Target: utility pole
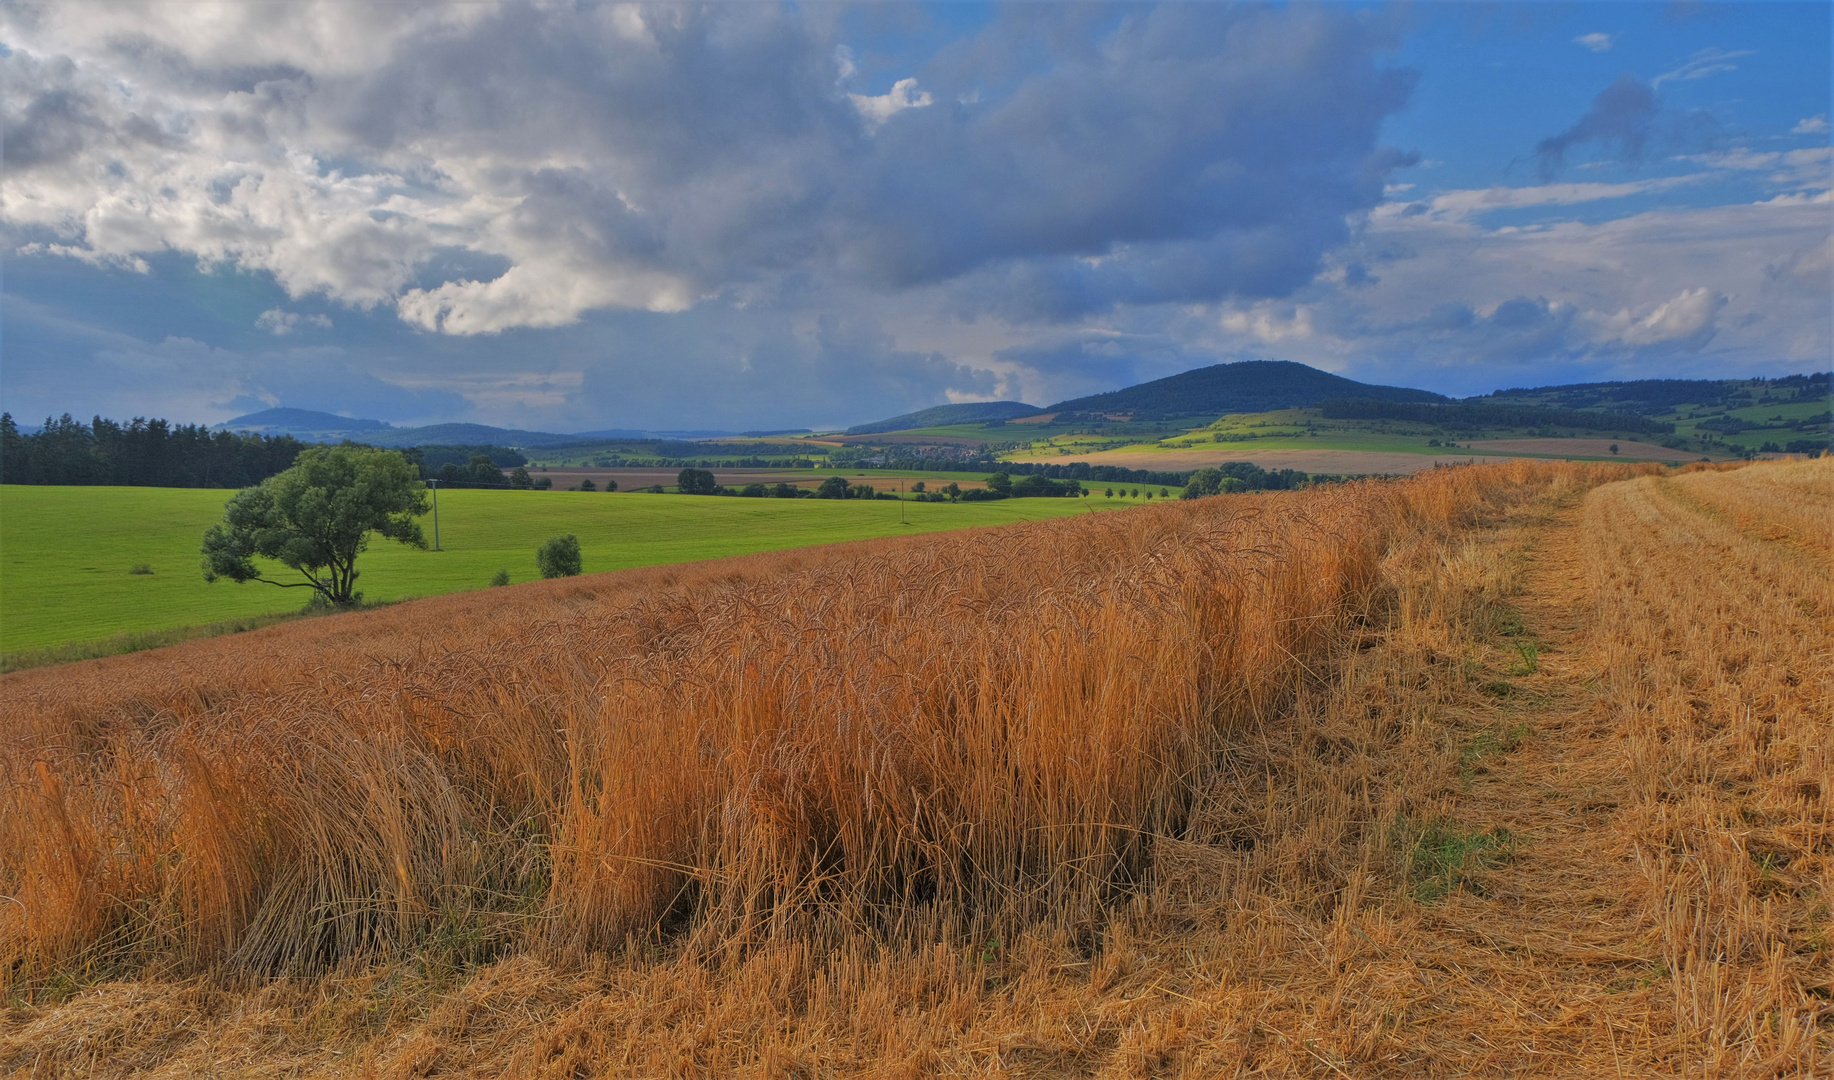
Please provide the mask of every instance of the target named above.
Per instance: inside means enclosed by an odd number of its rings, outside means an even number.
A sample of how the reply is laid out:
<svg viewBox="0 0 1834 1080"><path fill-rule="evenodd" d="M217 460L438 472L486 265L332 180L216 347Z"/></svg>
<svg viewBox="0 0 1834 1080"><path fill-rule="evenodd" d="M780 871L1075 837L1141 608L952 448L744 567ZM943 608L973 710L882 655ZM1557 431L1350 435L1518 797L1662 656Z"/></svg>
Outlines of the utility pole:
<svg viewBox="0 0 1834 1080"><path fill-rule="evenodd" d="M434 542L434 551L440 551L438 507L437 503L438 479L432 479L427 481L433 492Z"/></svg>

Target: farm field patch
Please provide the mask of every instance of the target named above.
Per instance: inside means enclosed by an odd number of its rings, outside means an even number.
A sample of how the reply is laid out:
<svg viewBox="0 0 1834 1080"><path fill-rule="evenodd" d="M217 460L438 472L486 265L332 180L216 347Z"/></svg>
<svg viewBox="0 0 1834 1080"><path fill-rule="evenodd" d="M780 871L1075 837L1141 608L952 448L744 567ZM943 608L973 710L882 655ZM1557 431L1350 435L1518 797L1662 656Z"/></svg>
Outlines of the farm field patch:
<svg viewBox="0 0 1834 1080"><path fill-rule="evenodd" d="M482 588L501 569L515 582L535 579L534 550L551 535L579 535L586 573L713 558L857 539L1000 524L1089 512L1085 499L1032 499L956 504L879 501L783 500L563 491L533 492L452 489L439 492L441 547L436 553L378 541L361 557L359 587L369 602ZM309 590L202 580L199 549L203 532L221 517L228 490L0 485L0 650L11 651L95 638L297 610ZM428 514L421 525L431 543L434 517Z"/></svg>
<svg viewBox="0 0 1834 1080"><path fill-rule="evenodd" d="M1230 461L1246 461L1268 470L1289 468L1311 473L1346 475L1403 475L1438 466L1501 460L1546 458L1584 460L1613 460L1608 445L1617 440L1621 453L1615 460L1676 462L1695 461L1702 455L1627 440L1546 438L1542 439L1475 440L1452 448L1426 446L1423 437L1375 436L1364 438L1278 437L1192 446L1146 445L1090 453L1034 452L1013 454L1009 461L1059 463L1072 460L1137 469L1180 471L1218 465Z"/></svg>
<svg viewBox="0 0 1834 1080"><path fill-rule="evenodd" d="M781 482L812 490L830 476L842 476L852 485L865 484L880 492L898 492L900 482L907 491L913 482L921 480L933 488L954 482L964 489L985 487L985 481L996 469L955 473L932 471L787 468L779 469L711 469L718 484L736 489L751 483L774 485ZM602 491L607 480L616 482L620 492L632 492L657 484L672 489L676 484L680 468L652 467L550 466L531 470L531 476L548 476L557 488L575 487L583 479L590 479Z"/></svg>

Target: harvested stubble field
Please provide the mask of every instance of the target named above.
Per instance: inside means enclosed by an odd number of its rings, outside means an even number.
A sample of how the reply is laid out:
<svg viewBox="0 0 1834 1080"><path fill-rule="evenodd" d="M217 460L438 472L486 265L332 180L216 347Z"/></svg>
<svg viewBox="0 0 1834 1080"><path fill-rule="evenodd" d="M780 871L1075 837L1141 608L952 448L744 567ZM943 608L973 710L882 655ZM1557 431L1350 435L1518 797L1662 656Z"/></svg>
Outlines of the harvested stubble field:
<svg viewBox="0 0 1834 1080"><path fill-rule="evenodd" d="M1805 1075L1834 1069L1829 943L1834 464L1824 460L1721 470L1521 463L1436 471L1404 481L1223 498L962 534L879 541L474 593L0 679L0 955L8 1004L0 1019L0 1067L19 1075L1036 1076Z"/></svg>

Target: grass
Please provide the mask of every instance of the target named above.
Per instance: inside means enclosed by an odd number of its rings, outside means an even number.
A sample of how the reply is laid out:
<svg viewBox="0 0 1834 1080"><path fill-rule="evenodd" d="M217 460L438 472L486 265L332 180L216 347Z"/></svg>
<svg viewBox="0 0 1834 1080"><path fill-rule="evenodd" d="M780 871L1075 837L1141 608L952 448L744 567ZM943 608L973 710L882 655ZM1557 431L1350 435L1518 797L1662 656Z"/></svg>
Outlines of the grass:
<svg viewBox="0 0 1834 1080"><path fill-rule="evenodd" d="M1008 523L1081 513L1108 500L1031 499L967 504L903 503L888 501L790 500L686 497L670 495L446 490L439 493L441 552L416 550L385 542L376 544L359 560L361 590L371 603L488 587L497 571L507 570L513 583L535 579L534 549L554 534L578 534L586 573L770 551L838 541ZM221 490L0 485L0 650L8 652L286 614L303 606L306 590L202 580L199 547L204 529L219 519L230 492ZM431 514L422 523L431 541Z"/></svg>
<svg viewBox="0 0 1834 1080"><path fill-rule="evenodd" d="M1420 821L1403 818L1396 825L1402 836L1402 858L1414 898L1425 903L1440 901L1461 888L1484 896L1482 873L1507 863L1514 845L1514 837L1506 830L1474 830L1442 818Z"/></svg>

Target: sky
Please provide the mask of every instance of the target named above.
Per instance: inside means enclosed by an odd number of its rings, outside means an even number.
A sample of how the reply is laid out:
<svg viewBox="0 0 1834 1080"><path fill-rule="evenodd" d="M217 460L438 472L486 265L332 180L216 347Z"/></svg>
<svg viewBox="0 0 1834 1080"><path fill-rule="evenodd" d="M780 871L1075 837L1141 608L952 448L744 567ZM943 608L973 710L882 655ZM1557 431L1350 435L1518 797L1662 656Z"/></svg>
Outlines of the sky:
<svg viewBox="0 0 1834 1080"><path fill-rule="evenodd" d="M950 401L1013 399L1044 405L1224 361L1290 359L1359 379L1468 396L1508 387L1613 379L1754 377L1830 369L1834 341L1834 166L1830 157L1830 5L1823 3L1058 4L362 4L0 4L0 406L27 424L60 413L212 423L277 405L411 424L466 421L551 431L816 428L859 423Z"/></svg>

